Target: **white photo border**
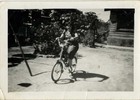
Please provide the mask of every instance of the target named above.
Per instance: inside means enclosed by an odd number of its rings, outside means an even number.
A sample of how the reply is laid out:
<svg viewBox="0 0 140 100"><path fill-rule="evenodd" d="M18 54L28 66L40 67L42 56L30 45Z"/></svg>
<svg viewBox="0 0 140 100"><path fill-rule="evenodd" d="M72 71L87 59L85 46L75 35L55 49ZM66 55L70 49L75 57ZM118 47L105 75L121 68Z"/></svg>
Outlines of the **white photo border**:
<svg viewBox="0 0 140 100"><path fill-rule="evenodd" d="M23 99L21 100L29 99L33 99L31 100L38 99L83 99L87 100L88 99L140 99L140 94L139 96L140 90L140 65L139 61L140 57L139 50L140 52L140 44L139 46L140 40L140 27L139 29L140 23L140 2L138 1L96 1L82 2L83 1L79 2L32 2L1 2L0 5L0 52L0 89L2 93L0 93L0 97L1 99L3 95L6 100L12 99L17 100ZM44 9L46 8L62 8L91 9L110 8L134 8L135 10L135 19L134 48L134 91L130 92L117 92L113 91L109 92L86 92L88 91L82 92L75 92L77 91L69 92L68 91L62 92L63 91L55 92L18 92L8 93L8 63L7 65L8 49L7 41L8 33L8 9Z"/></svg>

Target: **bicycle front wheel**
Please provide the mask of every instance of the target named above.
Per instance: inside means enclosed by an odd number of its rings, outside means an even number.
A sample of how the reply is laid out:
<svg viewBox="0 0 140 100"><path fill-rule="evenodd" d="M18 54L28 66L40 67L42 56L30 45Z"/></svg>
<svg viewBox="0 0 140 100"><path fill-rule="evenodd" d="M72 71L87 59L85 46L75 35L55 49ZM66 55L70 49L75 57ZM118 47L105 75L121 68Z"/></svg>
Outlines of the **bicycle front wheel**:
<svg viewBox="0 0 140 100"><path fill-rule="evenodd" d="M57 62L54 66L52 70L51 77L54 82L57 83L57 80L58 82L63 72L63 64L61 62Z"/></svg>

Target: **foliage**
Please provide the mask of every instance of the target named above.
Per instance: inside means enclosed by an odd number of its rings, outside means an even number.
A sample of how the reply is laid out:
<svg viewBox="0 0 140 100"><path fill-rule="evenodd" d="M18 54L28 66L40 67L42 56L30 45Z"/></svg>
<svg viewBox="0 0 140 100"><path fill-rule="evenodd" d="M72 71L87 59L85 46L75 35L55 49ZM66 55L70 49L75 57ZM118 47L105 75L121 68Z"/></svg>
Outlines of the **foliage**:
<svg viewBox="0 0 140 100"><path fill-rule="evenodd" d="M18 27L24 26L26 25L21 24L22 23L29 23L33 24L31 26L26 26L27 27L28 27L28 31L29 35L26 37L28 41L28 42L32 43L35 49L35 55L36 53L49 54L58 54L58 53L60 50L54 42L56 37L59 37L63 31L66 26L70 26L71 28L71 33L75 33L75 32L79 34L79 42L83 43L83 44L91 47L95 45L93 44L96 42L101 42L100 39L104 36L103 34L107 29L108 31L108 24L98 19L96 13L92 12L87 12L84 14L80 11L76 9L47 9L39 10L35 9L37 10L31 10L19 11L16 13L20 12L21 15L20 20L20 26ZM16 14L11 20L10 18L11 22L14 17L15 20L17 16ZM15 21L13 22L13 26ZM11 15L13 14L12 12Z"/></svg>

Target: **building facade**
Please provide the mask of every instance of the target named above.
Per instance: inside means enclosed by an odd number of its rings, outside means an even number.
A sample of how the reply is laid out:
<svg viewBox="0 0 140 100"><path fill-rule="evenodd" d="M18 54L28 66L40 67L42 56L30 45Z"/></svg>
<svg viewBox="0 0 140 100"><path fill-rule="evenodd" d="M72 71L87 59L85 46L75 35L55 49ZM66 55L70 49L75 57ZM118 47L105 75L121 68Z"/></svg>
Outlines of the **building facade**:
<svg viewBox="0 0 140 100"><path fill-rule="evenodd" d="M118 46L133 47L134 45L134 9L105 9L105 11L110 11L109 29L109 35L107 39L108 46L109 45L114 45Z"/></svg>

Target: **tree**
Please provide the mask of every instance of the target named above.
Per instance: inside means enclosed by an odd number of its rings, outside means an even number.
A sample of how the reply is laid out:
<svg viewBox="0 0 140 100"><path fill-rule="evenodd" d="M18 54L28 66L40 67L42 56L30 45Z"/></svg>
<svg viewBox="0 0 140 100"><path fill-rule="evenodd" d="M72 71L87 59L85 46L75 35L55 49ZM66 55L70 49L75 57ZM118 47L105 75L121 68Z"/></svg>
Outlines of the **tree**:
<svg viewBox="0 0 140 100"><path fill-rule="evenodd" d="M30 41L34 46L36 50L35 53L51 54L56 52L57 50L55 49L54 51L54 42L55 38L60 36L66 26L70 26L71 28L71 33L78 33L80 37L80 42L82 42L86 45L92 46L93 48L95 41L95 36L99 34L97 33L102 33L99 31L104 30L105 30L107 25L101 20L99 20L95 12L87 12L84 14L80 11L76 9L44 9L40 10L38 9L34 9L32 10L20 10L18 11L14 10L7 12L9 13L9 20L14 28L16 29L14 29L16 32L18 36L19 34L18 29L20 29L20 27L24 26L24 23L28 23L32 24L28 27L29 29L29 35L25 38L30 38ZM15 15L13 15L12 14L13 13L14 11ZM12 18L10 18L11 14ZM25 33L27 32L22 32ZM16 21L16 25L15 23Z"/></svg>
<svg viewBox="0 0 140 100"><path fill-rule="evenodd" d="M87 43L90 47L94 47L95 45L95 36L97 33L97 23L98 21L96 13L92 12L86 12L84 16L85 16L84 21L85 19L85 29L87 29L87 34L85 34L85 40L84 41L87 46Z"/></svg>

